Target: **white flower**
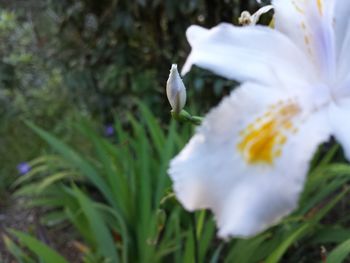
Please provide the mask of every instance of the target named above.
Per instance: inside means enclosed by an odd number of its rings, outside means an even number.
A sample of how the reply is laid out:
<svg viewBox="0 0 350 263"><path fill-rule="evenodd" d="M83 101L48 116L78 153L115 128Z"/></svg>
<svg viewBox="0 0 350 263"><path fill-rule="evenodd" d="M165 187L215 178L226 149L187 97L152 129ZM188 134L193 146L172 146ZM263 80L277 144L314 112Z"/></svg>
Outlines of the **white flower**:
<svg viewBox="0 0 350 263"><path fill-rule="evenodd" d="M272 5L268 5L261 8L256 12L252 15L247 11L243 11L239 19L239 24L244 25L256 25L262 15L268 12L273 9L273 7Z"/></svg>
<svg viewBox="0 0 350 263"><path fill-rule="evenodd" d="M186 90L182 80L178 72L176 64L173 64L170 70L170 72L169 77L167 81L166 88L167 97L172 108L172 109L175 113L179 113L183 108L185 106L186 100Z"/></svg>
<svg viewBox="0 0 350 263"><path fill-rule="evenodd" d="M192 49L182 72L187 73L193 64L212 71L222 76L242 82L241 86L234 91L208 114L194 136L182 151L172 160L169 170L177 197L187 210L210 209L214 212L218 227L220 237L239 236L245 237L257 234L277 222L296 208L299 196L303 188L310 161L319 144L325 142L332 134L342 145L346 156L350 160L350 19L350 0L275 0L272 2L275 12L275 29L262 26L236 27L228 24L221 24L209 30L198 26L191 26L186 33Z"/></svg>

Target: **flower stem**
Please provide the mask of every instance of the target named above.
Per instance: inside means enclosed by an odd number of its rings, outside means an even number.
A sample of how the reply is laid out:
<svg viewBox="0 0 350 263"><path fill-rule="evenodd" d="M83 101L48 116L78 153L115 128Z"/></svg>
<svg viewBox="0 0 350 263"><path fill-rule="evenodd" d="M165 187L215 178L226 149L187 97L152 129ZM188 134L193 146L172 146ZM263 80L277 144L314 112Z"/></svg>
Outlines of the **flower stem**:
<svg viewBox="0 0 350 263"><path fill-rule="evenodd" d="M195 213L192 213L191 216L192 226L192 230L194 245L194 261L195 263L199 263L199 255L198 240L196 228L196 218Z"/></svg>
<svg viewBox="0 0 350 263"><path fill-rule="evenodd" d="M181 110L180 112L171 111L171 114L174 119L184 122L188 122L194 125L200 125L202 122L203 118L198 116L193 116L186 111L185 110Z"/></svg>

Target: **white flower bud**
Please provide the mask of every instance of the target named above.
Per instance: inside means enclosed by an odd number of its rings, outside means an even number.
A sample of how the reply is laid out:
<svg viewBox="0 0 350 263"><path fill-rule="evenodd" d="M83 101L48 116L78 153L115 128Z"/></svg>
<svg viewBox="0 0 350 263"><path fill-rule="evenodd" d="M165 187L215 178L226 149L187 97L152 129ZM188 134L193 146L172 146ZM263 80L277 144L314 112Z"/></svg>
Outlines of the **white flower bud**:
<svg viewBox="0 0 350 263"><path fill-rule="evenodd" d="M173 64L170 70L169 79L168 77L166 88L167 97L172 108L172 109L175 113L179 113L183 108L185 106L186 100L186 89L182 80L178 72L176 64Z"/></svg>

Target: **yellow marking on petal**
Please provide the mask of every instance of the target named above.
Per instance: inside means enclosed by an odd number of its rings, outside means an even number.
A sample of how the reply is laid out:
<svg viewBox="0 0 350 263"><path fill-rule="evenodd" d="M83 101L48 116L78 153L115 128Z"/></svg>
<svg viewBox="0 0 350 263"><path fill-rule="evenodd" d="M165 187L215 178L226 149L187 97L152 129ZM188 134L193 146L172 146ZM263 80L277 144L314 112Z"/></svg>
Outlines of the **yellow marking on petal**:
<svg viewBox="0 0 350 263"><path fill-rule="evenodd" d="M254 129L254 125L253 124L249 124L251 125L248 125L247 129L250 130Z"/></svg>
<svg viewBox="0 0 350 263"><path fill-rule="evenodd" d="M270 106L269 114L264 114L263 117L259 117L252 123L247 126L246 129L240 132L241 139L237 146L237 148L245 160L249 164L265 164L272 165L275 159L281 156L283 147L286 143L288 138L287 137L292 131L296 130L292 122L296 116L301 112L300 107L295 102L291 101L286 103L280 102L274 105L275 110L272 111Z"/></svg>
<svg viewBox="0 0 350 263"><path fill-rule="evenodd" d="M308 36L304 36L304 41L306 45L309 45L310 44L310 40Z"/></svg>
<svg viewBox="0 0 350 263"><path fill-rule="evenodd" d="M301 22L301 26L303 30L306 30L306 24L303 22Z"/></svg>
<svg viewBox="0 0 350 263"><path fill-rule="evenodd" d="M283 125L283 129L284 128L287 130L293 130L294 129L293 125L290 121L286 121Z"/></svg>
<svg viewBox="0 0 350 263"><path fill-rule="evenodd" d="M275 152L276 157L280 157L282 155L282 151L283 150L279 149Z"/></svg>
<svg viewBox="0 0 350 263"><path fill-rule="evenodd" d="M291 103L289 104L288 104L281 108L278 113L283 116L295 116L298 112L299 114L300 109L296 104L292 103Z"/></svg>
<svg viewBox="0 0 350 263"><path fill-rule="evenodd" d="M295 126L292 130L291 128L291 133L295 134L299 131L298 130Z"/></svg>
<svg viewBox="0 0 350 263"><path fill-rule="evenodd" d="M302 14L305 14L303 9L298 6L295 2L296 1L292 1L292 3L296 11Z"/></svg>
<svg viewBox="0 0 350 263"><path fill-rule="evenodd" d="M272 111L269 111L265 113L262 118L266 118L271 116L272 115Z"/></svg>
<svg viewBox="0 0 350 263"><path fill-rule="evenodd" d="M278 144L283 145L287 142L287 137L283 135L281 135L278 139Z"/></svg>
<svg viewBox="0 0 350 263"><path fill-rule="evenodd" d="M323 4L322 0L315 0L317 1L317 5L319 12L322 17L323 14Z"/></svg>

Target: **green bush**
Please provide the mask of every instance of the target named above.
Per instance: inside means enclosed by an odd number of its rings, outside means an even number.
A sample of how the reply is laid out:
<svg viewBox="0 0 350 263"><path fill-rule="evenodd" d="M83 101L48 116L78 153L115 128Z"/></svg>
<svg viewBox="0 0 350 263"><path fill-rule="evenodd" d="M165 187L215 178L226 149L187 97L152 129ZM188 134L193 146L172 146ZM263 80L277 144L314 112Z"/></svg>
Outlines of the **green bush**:
<svg viewBox="0 0 350 263"><path fill-rule="evenodd" d="M42 51L38 49L34 25L29 21L22 21L19 16L12 12L0 10L0 36L1 40L0 47L0 149L0 156L2 163L0 170L0 193L4 192L18 175L16 167L19 163L27 161L42 153L46 147L41 141L34 137L30 131L23 123L23 119L31 120L51 131L69 137L69 133L64 125L75 117L77 109L71 102L71 97L68 91L63 85L63 80L61 72L58 67L49 67L47 62L42 55Z"/></svg>
<svg viewBox="0 0 350 263"><path fill-rule="evenodd" d="M89 0L69 1L52 1L46 0L42 8L45 12L38 12L33 22L38 40L41 44L42 56L48 60L50 64L59 68L63 74L63 84L70 92L73 102L81 108L86 109L105 122L111 121L114 116L113 112L125 112L135 109L134 98L142 98L146 104L153 107L160 114L167 103L164 99L164 87L171 64L176 63L182 65L189 52L189 47L185 35L186 28L192 24L198 24L209 27L223 21L237 23L238 17L242 9L256 10L257 6L255 0L206 1L202 0L182 1L175 2L171 0L127 1L105 0L97 2ZM204 82L202 76L211 74L197 69L186 80L190 92L197 91L197 98L201 103L192 102L203 109L207 109L213 102L217 102L232 86L231 82L209 78ZM165 114L159 117L166 118Z"/></svg>
<svg viewBox="0 0 350 263"><path fill-rule="evenodd" d="M7 2L2 4L3 10L0 10L0 116L0 141L1 145L0 156L6 162L0 169L1 188L6 189L17 173L15 168L18 163L29 160L44 150L40 142L28 138L30 133L21 123L22 119L31 120L48 130L67 138L71 133L65 129L66 123L73 119L78 111L102 123L112 123L115 115L120 118L135 110L135 98L142 98L144 103L152 107L163 121L167 118L167 111L162 111L167 105L164 88L171 63L182 64L189 51L189 46L185 37L185 30L191 24L196 23L206 26L212 26L221 21L235 22L242 9L256 9L257 5L255 1L235 0L220 2L199 0L175 2L171 0L163 1L93 1L89 0L69 1L60 1L40 0L42 1ZM196 69L185 80L190 95L196 92L195 99L190 102L194 113L204 112L232 88L233 82L206 77L211 73Z"/></svg>

